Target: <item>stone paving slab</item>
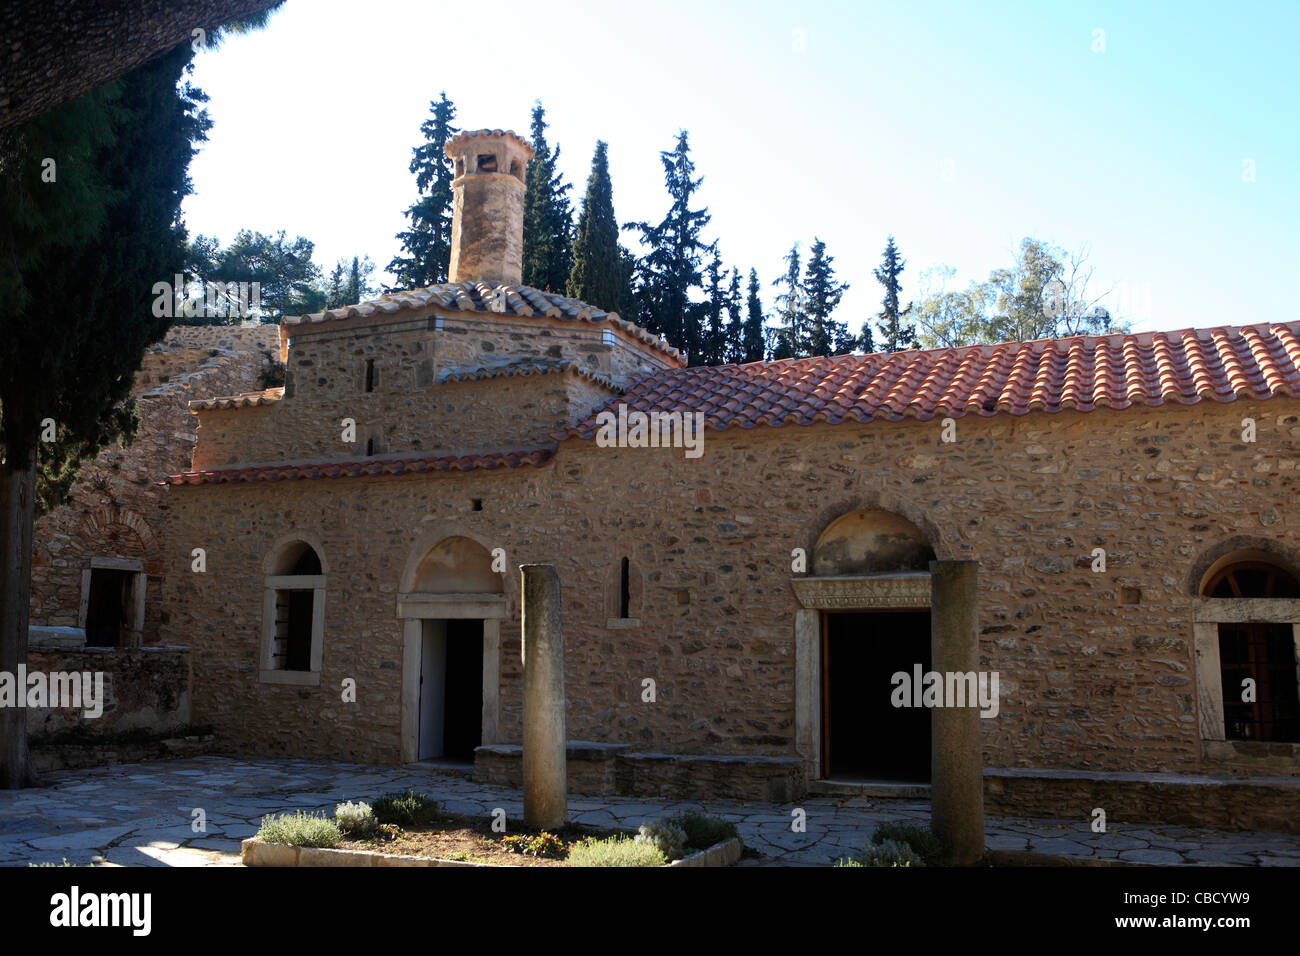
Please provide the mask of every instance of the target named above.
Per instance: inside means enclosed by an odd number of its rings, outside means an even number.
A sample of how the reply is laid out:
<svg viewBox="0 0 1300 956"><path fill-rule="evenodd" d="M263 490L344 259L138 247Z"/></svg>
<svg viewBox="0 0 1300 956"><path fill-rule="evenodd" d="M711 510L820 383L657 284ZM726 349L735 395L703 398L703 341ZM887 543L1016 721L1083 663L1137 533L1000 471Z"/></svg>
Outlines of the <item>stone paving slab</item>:
<svg viewBox="0 0 1300 956"><path fill-rule="evenodd" d="M86 863L98 858L113 866L239 866L239 841L254 834L263 815L286 810L331 810L346 799L371 801L380 794L412 787L438 800L450 812L486 816L500 806L513 821L523 816L520 791L476 785L464 771L208 755L161 762L47 773L45 788L0 792L0 867L42 862ZM739 865L826 866L863 845L882 821L928 824L929 806L925 801L864 798L808 797L798 804L806 813L806 833L791 830L793 805L730 801L711 802L587 796L573 798L570 815L574 822L633 828L646 820L695 808L735 821L746 845L763 854L761 859L746 857ZM1163 865L1300 866L1300 836L1119 822L1112 819L1107 834L1092 833L1088 822L987 817L985 842L989 849L1038 852L1082 859ZM206 814L206 831L194 832L192 811L200 807Z"/></svg>

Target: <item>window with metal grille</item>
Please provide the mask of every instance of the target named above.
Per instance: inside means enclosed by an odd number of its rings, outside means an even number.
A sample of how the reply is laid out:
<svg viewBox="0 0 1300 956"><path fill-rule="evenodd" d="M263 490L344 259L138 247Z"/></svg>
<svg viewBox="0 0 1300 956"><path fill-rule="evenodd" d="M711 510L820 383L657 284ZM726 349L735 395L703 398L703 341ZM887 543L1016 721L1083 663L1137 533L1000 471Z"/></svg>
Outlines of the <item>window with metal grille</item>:
<svg viewBox="0 0 1300 956"><path fill-rule="evenodd" d="M1268 742L1300 742L1300 657L1293 623L1245 622L1218 624L1220 674L1223 692L1224 733L1226 739ZM1243 560L1223 567L1206 581L1202 593L1207 597L1225 599L1271 599L1300 597L1300 579L1282 566L1263 560Z"/></svg>

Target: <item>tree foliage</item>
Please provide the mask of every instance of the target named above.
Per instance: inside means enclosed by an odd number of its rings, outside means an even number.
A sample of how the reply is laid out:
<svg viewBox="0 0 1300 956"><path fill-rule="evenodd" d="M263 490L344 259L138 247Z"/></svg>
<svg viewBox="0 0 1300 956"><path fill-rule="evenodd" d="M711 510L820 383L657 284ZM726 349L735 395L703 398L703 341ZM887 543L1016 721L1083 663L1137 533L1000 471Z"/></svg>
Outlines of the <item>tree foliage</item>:
<svg viewBox="0 0 1300 956"><path fill-rule="evenodd" d="M566 285L566 294L629 319L636 318L636 308L632 298L632 279L635 269L635 260L619 241L619 225L614 211L607 143L598 140L592 160L591 169L577 224L572 252L572 266Z"/></svg>
<svg viewBox="0 0 1300 956"><path fill-rule="evenodd" d="M454 167L445 152L446 143L460 131L452 125L457 111L444 91L430 106L431 116L422 123L420 129L425 141L414 147L409 169L416 177L418 198L405 212L410 227L395 236L401 241L401 253L390 261L386 269L396 277L396 283L389 291L418 288L447 281L450 262Z"/></svg>
<svg viewBox="0 0 1300 956"><path fill-rule="evenodd" d="M873 274L883 287L882 311L878 315L878 329L881 335L880 350L886 352L894 352L914 348L916 343L916 330L914 325L907 324L906 320L912 308L911 304L900 310L901 277L907 263L899 256L894 237L890 235L883 253L881 265L873 270ZM868 339L863 345L871 345Z"/></svg>
<svg viewBox="0 0 1300 956"><path fill-rule="evenodd" d="M565 289L573 267L573 226L571 204L567 195L572 185L564 182L558 166L561 151L558 144L552 152L546 138L545 110L538 100L532 109L530 133L534 154L527 164L524 204L522 281L526 285L557 292Z"/></svg>
<svg viewBox="0 0 1300 956"><path fill-rule="evenodd" d="M714 250L714 244L703 241L703 229L711 221L707 207L692 208L703 177L695 178L687 131L681 130L672 150L661 152L666 185L671 201L669 211L661 222L655 225L642 222L632 223L627 227L639 230L647 252L638 262L636 290L640 325L667 338L670 343L688 354L691 364L700 364L702 357L702 320L709 303L694 298L693 293L703 291L703 262Z"/></svg>

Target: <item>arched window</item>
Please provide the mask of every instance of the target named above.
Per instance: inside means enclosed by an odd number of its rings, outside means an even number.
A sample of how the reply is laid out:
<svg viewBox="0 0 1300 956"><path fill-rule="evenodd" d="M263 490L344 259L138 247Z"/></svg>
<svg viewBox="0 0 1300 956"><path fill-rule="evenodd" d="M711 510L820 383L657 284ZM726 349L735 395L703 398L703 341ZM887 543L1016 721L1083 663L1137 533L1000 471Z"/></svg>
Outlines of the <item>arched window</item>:
<svg viewBox="0 0 1300 956"><path fill-rule="evenodd" d="M1240 551L1215 563L1202 579L1201 595L1219 607L1217 629L1217 661L1222 692L1223 739L1268 742L1300 742L1300 647L1297 643L1297 622L1285 619L1294 615L1274 613L1300 597L1300 577L1270 554ZM1236 602L1263 599L1267 604L1240 604ZM1273 601L1285 601L1285 605L1274 605Z"/></svg>
<svg viewBox="0 0 1300 956"><path fill-rule="evenodd" d="M323 639L325 574L320 556L312 546L302 541L296 541L283 546L275 556L265 583L263 636L259 678L265 682L305 684L319 684Z"/></svg>

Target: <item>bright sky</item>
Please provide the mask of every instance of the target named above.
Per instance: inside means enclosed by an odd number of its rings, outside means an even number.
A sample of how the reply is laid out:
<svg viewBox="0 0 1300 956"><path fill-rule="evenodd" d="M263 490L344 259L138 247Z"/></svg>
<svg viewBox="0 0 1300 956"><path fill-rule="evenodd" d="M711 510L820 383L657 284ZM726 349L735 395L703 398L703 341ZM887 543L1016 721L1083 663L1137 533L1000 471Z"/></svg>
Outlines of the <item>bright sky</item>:
<svg viewBox="0 0 1300 956"><path fill-rule="evenodd" d="M879 307L880 287L871 275L890 232L907 260L903 300L916 295L919 272L942 262L957 268L956 286L1008 264L1020 236L1032 235L1071 250L1090 246L1095 291L1115 287L1106 304L1141 330L1296 319L1292 279L1300 256L1300 66L1294 50L1300 3L929 2L595 2L515 0L452 4L403 0L289 0L265 28L198 57L194 81L209 94L214 129L191 169L196 192L184 205L189 230L229 241L240 227L305 236L316 243L318 264L368 254L382 270L395 253L404 210L417 196L408 165L431 99L446 89L461 128L512 128L527 136L531 104L541 98L577 203L581 197L596 139L607 140L619 220L660 220L669 205L658 154L685 127L725 263L759 271L767 306L789 245L823 238L849 291L837 315L854 329Z"/></svg>

